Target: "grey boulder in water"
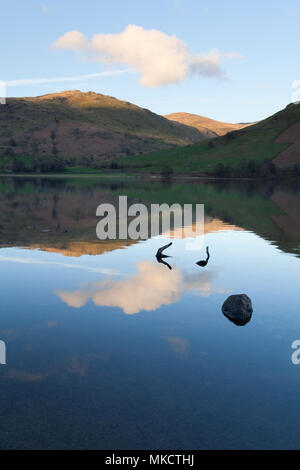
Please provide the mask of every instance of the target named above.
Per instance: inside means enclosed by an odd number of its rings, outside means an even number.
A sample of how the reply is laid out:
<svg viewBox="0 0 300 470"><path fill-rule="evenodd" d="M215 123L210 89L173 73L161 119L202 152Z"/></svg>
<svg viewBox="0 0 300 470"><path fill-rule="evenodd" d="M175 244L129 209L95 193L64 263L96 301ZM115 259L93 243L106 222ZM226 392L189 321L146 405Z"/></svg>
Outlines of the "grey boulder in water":
<svg viewBox="0 0 300 470"><path fill-rule="evenodd" d="M232 295L227 298L222 307L222 311L225 316L231 321L237 325L242 326L248 323L251 319L253 310L252 305L251 299L245 294L240 294L238 295Z"/></svg>

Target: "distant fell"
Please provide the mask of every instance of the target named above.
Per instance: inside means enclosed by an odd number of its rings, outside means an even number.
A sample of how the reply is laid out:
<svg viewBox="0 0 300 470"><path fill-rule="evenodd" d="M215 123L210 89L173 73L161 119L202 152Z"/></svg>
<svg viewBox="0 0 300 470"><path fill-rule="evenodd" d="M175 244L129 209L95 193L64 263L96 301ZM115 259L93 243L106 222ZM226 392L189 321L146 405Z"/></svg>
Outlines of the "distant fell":
<svg viewBox="0 0 300 470"><path fill-rule="evenodd" d="M232 131L241 129L250 125L249 123L243 123L233 124L225 122L222 122L205 117L200 115L182 112L173 113L163 116L168 119L179 123L197 128L202 134L209 138L225 135L227 133Z"/></svg>

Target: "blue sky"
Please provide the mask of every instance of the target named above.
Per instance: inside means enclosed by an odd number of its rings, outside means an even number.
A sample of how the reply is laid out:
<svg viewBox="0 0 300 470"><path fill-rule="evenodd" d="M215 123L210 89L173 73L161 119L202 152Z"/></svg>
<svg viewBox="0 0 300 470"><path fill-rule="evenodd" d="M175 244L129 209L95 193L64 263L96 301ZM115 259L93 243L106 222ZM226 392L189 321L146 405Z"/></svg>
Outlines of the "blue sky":
<svg viewBox="0 0 300 470"><path fill-rule="evenodd" d="M75 77L114 70L130 70L124 74L69 81L18 85L7 89L7 96L33 96L70 89L90 90L110 95L139 105L160 114L183 111L200 114L216 119L231 122L245 122L259 120L286 106L291 100L293 82L300 79L299 44L300 2L295 0L277 1L265 0L246 2L230 0L213 0L209 2L200 0L153 0L149 2L133 0L87 0L83 1L57 0L46 0L42 2L35 0L12 0L2 5L0 38L1 58L0 79L6 81L29 79ZM206 77L204 73L188 75L177 83L158 84L154 86L140 85L141 71L124 62L108 64L84 52L51 47L57 40L70 31L79 30L88 41L96 34L121 34L129 25L137 25L144 31L155 29L168 37L173 36L184 42L190 53L202 57L217 49L222 57L220 63L222 73ZM126 57L145 49L138 40L137 44L122 54ZM153 70L164 56L154 58L153 53L145 65L153 64ZM229 59L224 56L229 53L239 54L237 58ZM170 72L177 73L176 67L170 67Z"/></svg>

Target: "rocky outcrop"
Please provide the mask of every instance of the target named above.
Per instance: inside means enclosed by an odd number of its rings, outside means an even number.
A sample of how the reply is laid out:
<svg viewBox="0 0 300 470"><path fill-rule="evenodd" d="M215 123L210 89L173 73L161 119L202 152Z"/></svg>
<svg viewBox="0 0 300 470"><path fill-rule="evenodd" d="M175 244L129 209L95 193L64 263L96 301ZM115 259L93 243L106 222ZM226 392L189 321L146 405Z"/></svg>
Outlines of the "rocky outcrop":
<svg viewBox="0 0 300 470"><path fill-rule="evenodd" d="M252 303L250 298L245 294L241 294L237 295L232 295L227 298L222 307L222 312L227 318L238 326L243 326L248 323L251 319L253 311Z"/></svg>

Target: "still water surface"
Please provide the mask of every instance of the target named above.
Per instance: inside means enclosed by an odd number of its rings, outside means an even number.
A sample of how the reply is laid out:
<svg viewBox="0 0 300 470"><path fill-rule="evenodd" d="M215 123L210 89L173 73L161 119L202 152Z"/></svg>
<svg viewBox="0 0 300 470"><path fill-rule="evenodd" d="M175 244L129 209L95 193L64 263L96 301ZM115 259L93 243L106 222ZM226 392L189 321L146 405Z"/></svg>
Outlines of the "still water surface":
<svg viewBox="0 0 300 470"><path fill-rule="evenodd" d="M126 182L83 179L55 179L3 178L0 182L0 248L1 290L0 339L6 342L8 364L0 366L0 448L5 449L69 449L215 449L300 448L300 366L293 365L291 343L300 338L300 189L297 185L225 184ZM116 202L118 196L128 194L129 202L204 203L206 217L204 247L200 252L186 251L186 240L174 240L167 260L172 269L156 262L155 251L167 241L157 238L139 242L99 241L96 236L96 207L103 202ZM250 322L243 326L234 325L222 313L221 308L228 295L244 293L251 298L254 311ZM195 262L205 258L205 246L209 246L211 257L206 267L200 267Z"/></svg>

